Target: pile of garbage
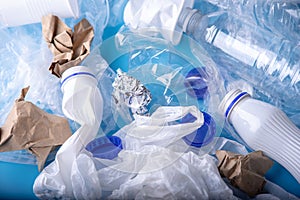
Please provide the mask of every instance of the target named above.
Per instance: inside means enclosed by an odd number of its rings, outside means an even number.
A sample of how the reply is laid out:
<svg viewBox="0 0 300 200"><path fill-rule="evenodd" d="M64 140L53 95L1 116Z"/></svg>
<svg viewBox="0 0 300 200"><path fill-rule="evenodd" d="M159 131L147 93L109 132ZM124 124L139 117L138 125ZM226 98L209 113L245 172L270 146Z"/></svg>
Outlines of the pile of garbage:
<svg viewBox="0 0 300 200"><path fill-rule="evenodd" d="M39 173L32 187L35 195L41 199L262 199L299 199L300 193L281 183L275 183L276 174L268 175L274 164L289 172L289 179L294 181L300 190L300 101L300 53L299 42L300 4L293 1L258 1L248 2L208 0L171 0L160 1L114 0L29 1L2 3L5 9L0 10L0 35L2 39L0 46L0 95L0 161L33 165L37 165ZM17 12L24 16L16 18L12 13Z"/></svg>

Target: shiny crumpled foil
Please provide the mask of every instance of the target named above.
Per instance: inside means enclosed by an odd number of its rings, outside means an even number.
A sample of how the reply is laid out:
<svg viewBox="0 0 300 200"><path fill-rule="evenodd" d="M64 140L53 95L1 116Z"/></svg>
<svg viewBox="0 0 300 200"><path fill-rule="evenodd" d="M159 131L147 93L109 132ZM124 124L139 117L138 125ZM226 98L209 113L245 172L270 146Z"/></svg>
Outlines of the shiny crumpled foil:
<svg viewBox="0 0 300 200"><path fill-rule="evenodd" d="M138 80L135 78L118 69L117 72L117 76L114 81L112 85L114 89L112 95L117 105L124 104L132 110L130 111L134 114L143 115L145 114L149 111L146 107L149 103L151 101L152 97L149 90Z"/></svg>

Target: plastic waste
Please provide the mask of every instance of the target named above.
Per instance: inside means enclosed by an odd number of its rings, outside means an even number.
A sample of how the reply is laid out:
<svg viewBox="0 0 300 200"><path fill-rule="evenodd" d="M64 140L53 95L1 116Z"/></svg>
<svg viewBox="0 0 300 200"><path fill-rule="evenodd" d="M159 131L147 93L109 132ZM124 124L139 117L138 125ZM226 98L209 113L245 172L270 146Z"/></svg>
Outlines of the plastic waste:
<svg viewBox="0 0 300 200"><path fill-rule="evenodd" d="M101 53L111 66L117 69L121 67L128 75L138 78L151 92L153 98L149 107L149 114L153 114L162 106L194 105L196 118L200 113L199 108L214 118L216 123L215 136L220 134L224 120L216 117L217 106L224 91L221 84L222 82L213 62L200 46L197 54L188 56L182 52L182 48L175 49L169 42L158 37L149 37L126 30L105 41L101 47L105 50ZM67 153L67 149L73 150L78 146L85 148L75 150L78 154L70 156L66 153L58 153L59 164L55 161L45 168L34 184L34 192L40 198L47 199L57 197L67 197L80 199L108 197L114 190L118 190L122 184L133 179L144 165L143 171L150 169L157 169L154 164L159 162L161 167L179 157L191 148L182 138L186 135L197 130L200 125L198 119L190 122L174 124L172 119L169 125L161 118L177 115L179 121L184 113L177 109L178 113L174 113L174 109L170 109L163 116L155 115L160 119L154 121L162 124L153 130L161 131L154 133L150 123L145 133L152 133L154 137L150 137L145 141L141 137L141 142L150 142L148 146L142 145L140 151L125 149L129 142L116 134L112 135L122 139L122 149L113 160L94 157L86 148L89 142L81 145L71 144L67 141L62 147ZM100 127L104 133L114 133L121 130L128 125L135 124L134 118L122 123L115 119L119 117L120 113L115 111L112 102L113 100L111 96L113 89L112 84L116 74L112 72L110 68L102 68L103 76L97 75L98 84L103 96L103 120ZM207 84L208 95L203 99L199 100L188 95L184 83L185 75L195 66L205 68L205 74L202 68L201 73L209 77ZM96 59L100 54L95 57L91 57L92 53L84 62L96 66L102 61ZM214 140L198 149L200 156L200 148L203 154L213 148ZM178 162L178 167L194 169L186 159ZM155 184L156 179L152 179L149 173L147 181L148 185ZM89 130L82 132L78 133L78 137L84 137L90 134ZM70 171L65 177L60 174L66 170ZM192 174L192 180L203 178ZM62 154L71 159L64 162ZM195 162L196 169L199 169L199 162ZM166 175L172 183L174 182L171 176ZM141 128L132 126L133 131ZM110 55L107 55L107 49L111 49ZM140 116L143 121L148 116ZM177 165L170 170L177 170ZM93 76L86 75L90 80ZM159 157L154 162L155 155ZM180 178L186 177L185 173ZM199 157L193 153L193 157ZM183 181L177 181L178 185ZM188 192L181 191L188 195ZM151 122L149 117L147 122ZM171 137L162 137L167 135ZM71 146L63 146L66 144ZM77 133L79 129L71 138ZM80 143L84 142L74 141Z"/></svg>
<svg viewBox="0 0 300 200"><path fill-rule="evenodd" d="M254 99L252 99L248 93L237 90L232 90L225 96L220 105L220 111L228 120L246 143L254 150L262 150L267 155L282 165L295 177L298 182L300 182L300 174L299 170L300 164L300 148L298 144L300 143L300 131L289 119L284 112L270 104Z"/></svg>
<svg viewBox="0 0 300 200"><path fill-rule="evenodd" d="M96 157L104 159L109 159L111 160L118 156L118 154L122 149L122 142L120 138L115 136L110 136L108 137L105 136L94 139L89 143L88 143L86 147L86 150L90 151L94 157Z"/></svg>
<svg viewBox="0 0 300 200"><path fill-rule="evenodd" d="M217 171L216 165L212 156L207 155L198 156L192 152L184 153L174 162L171 165L164 166L166 160L167 162L170 157L178 157L178 154L167 149L155 146L151 148L148 146L144 146L140 153L137 154L132 151L128 152L124 151L121 158L124 160L123 166L130 164L125 161L131 160L135 163L136 168L140 168L140 172L130 179L122 183L119 188L113 191L109 198L110 199L238 199L232 195L232 192L224 182ZM155 168L159 166L163 166L161 170L150 172L151 168Z"/></svg>
<svg viewBox="0 0 300 200"><path fill-rule="evenodd" d="M0 125L3 124L9 112L13 105L13 101L17 98L21 89L27 85L32 85L31 89L27 95L27 99L48 113L63 116L62 107L62 92L61 94L59 79L49 73L48 68L51 62L52 56L42 37L41 24L37 23L27 25L7 28L0 25L0 36L1 40L0 49L0 78L1 82L0 87L0 92L1 96L0 101ZM86 18L93 25L95 34L99 36L93 39L92 46L93 50L102 43L102 37L106 22L108 17L106 0L89 0L91 1L78 0L80 11L79 19L68 18L63 20L71 27L83 18ZM27 164L37 164L36 157L24 150L0 153L0 161ZM95 66L102 64L102 60L97 59L98 55L96 57L94 52L89 60L84 63L85 66L96 68ZM69 123L74 133L77 128L77 124L69 119ZM55 157L56 151L52 151L48 157L47 162L52 161Z"/></svg>
<svg viewBox="0 0 300 200"><path fill-rule="evenodd" d="M125 7L124 12L124 16L123 16L125 24L128 25L134 29L136 29L139 27L148 29L144 31L148 31L150 30L155 31L160 30L163 36L174 44L179 44L182 34L182 28L176 25L180 12L184 7L192 7L194 3L194 0L174 0L164 1L163 3L159 0L149 1L129 0ZM159 29L162 28L156 25L163 25L165 29Z"/></svg>
<svg viewBox="0 0 300 200"><path fill-rule="evenodd" d="M167 107L161 106L150 116L144 116L136 115L137 118L131 123L119 130L113 137L117 137L121 139L123 149L118 153L118 157L104 158L95 157L84 148L79 151L74 160L68 160L71 154L64 154L64 159L60 160L60 164L53 168L54 164L50 164L35 181L34 188L35 193L40 199L59 198L92 199L139 199L137 198L147 199L151 197L162 198L180 198L187 197L195 199L201 197L207 199L234 198L231 191L223 181L218 172L215 158L205 153L197 155L192 152L188 152L188 144L182 149L177 148L175 152L176 143L180 140L183 141L182 137L197 129L201 124L202 117L201 113L195 106L185 107ZM195 121L177 124L172 124L168 125L168 122L181 118L190 113L196 117ZM57 175L57 168L66 168L67 164L70 171L67 180ZM67 148L74 148L79 145L75 143ZM77 141L79 144L80 138L85 134L81 132L81 136ZM66 148L65 143L61 148Z"/></svg>
<svg viewBox="0 0 300 200"><path fill-rule="evenodd" d="M266 92L274 98L278 98L282 105L286 108L285 111L290 112L299 112L300 108L299 97L300 99L300 69L299 65L300 55L300 46L295 45L288 41L245 21L240 19L236 16L230 15L226 12L220 11L212 13L208 15L202 15L199 11L188 8L184 8L182 11L178 20L178 24L187 34L192 36L196 40L200 42L205 43L209 52L214 53L214 60L220 65L233 72L248 81L261 90Z"/></svg>
<svg viewBox="0 0 300 200"><path fill-rule="evenodd" d="M128 1L129 0L108 0L109 8L109 17L107 25L107 27L118 27L122 25L123 23L123 12L120 12L121 9L123 11L125 6Z"/></svg>
<svg viewBox="0 0 300 200"><path fill-rule="evenodd" d="M265 1L257 0L242 0L244 1L236 0L225 0L227 1L219 0L206 0L210 3L228 11L236 14L245 18L245 20L250 21L274 33L276 33L288 38L293 41L299 41L300 37L300 25L299 27L300 19L300 6L299 1L294 0L269 0Z"/></svg>
<svg viewBox="0 0 300 200"><path fill-rule="evenodd" d="M168 146L199 129L204 123L204 117L203 113L198 110L195 106L184 107L176 106L161 106L150 116L135 115L135 120L131 124L126 126L122 128L122 131L117 132L115 135L123 139L123 145L124 149L131 150L137 150L143 146L152 144L164 147ZM194 117L194 120L183 120L189 114ZM181 120L181 123L171 123L177 120ZM201 133L205 135L205 131ZM190 145L185 145L186 148ZM160 137L156 137L157 134ZM176 132L176 135L173 133Z"/></svg>
<svg viewBox="0 0 300 200"><path fill-rule="evenodd" d="M201 113L203 113L204 121L203 125L198 129L190 134L183 137L183 139L188 145L193 146L199 148L208 144L212 141L216 134L216 124L214 120L208 113L204 112ZM187 115L180 120L181 123L189 122L195 120L195 117L191 116L192 115Z"/></svg>
<svg viewBox="0 0 300 200"><path fill-rule="evenodd" d="M184 85L189 89L187 90L190 95L202 100L207 93L207 77L203 74L201 69L193 68L195 69L190 70L186 76L185 78Z"/></svg>
<svg viewBox="0 0 300 200"><path fill-rule="evenodd" d="M34 187L34 191L37 196L41 198L54 197L61 195L65 198L74 198L74 194L72 188L72 178L74 178L72 165L81 151L85 148L88 143L96 137L102 119L103 109L103 102L101 94L97 86L98 82L94 74L89 68L82 66L78 66L67 69L62 75L61 88L63 93L62 108L66 117L80 124L80 128L62 145L56 155L55 161L49 164L40 174L35 181Z"/></svg>
<svg viewBox="0 0 300 200"><path fill-rule="evenodd" d="M24 25L34 23L40 22L44 15L52 14L62 18L67 18L72 17L76 18L79 17L79 9L78 0L41 0L12 0L8 1L1 1L0 4L1 9L0 12L0 23L8 27Z"/></svg>
<svg viewBox="0 0 300 200"><path fill-rule="evenodd" d="M189 7L173 10L181 14L177 17L168 16L168 11L162 9L149 12L158 7L164 8L163 5L156 5L159 4L168 4L173 1L156 2L157 4L146 4L140 3L139 7L134 7L135 0L128 2L125 8L124 15L124 20L126 25L135 30L151 30L151 26L162 32L169 31L173 33L179 30L187 33L187 35L191 36L203 46L210 53L215 56L212 57L219 66L225 68L232 73L234 73L254 86L266 96L271 97L279 102L281 108L290 115L298 113L300 109L300 104L298 100L300 97L300 69L299 64L300 56L299 52L300 47L287 40L242 19L232 13L230 15L225 11L216 11L205 15L196 10ZM164 24L164 21L169 21L178 20L176 28ZM147 9L149 13L148 16L140 16L141 9ZM160 18L156 19L153 15L157 16L162 15L165 17L163 22ZM191 45L192 51L197 51L197 48ZM175 44L171 37L165 37Z"/></svg>
<svg viewBox="0 0 300 200"><path fill-rule="evenodd" d="M195 42L198 49L194 54L185 46L189 44L188 40L177 46L172 45L169 41L156 34L156 36L150 37L142 32L133 32L126 28L121 30L113 37L105 40L101 48L101 53L105 59L109 62L111 68L115 71L120 68L128 75L140 81L151 93L152 99L146 107L150 114L160 106L186 106L193 105L197 106L200 110L209 114L213 117L216 123L216 135L220 135L224 119L217 115L217 106L225 93L222 83L223 81L214 63L202 47ZM134 119L130 110L127 106L123 108L115 106L115 102L112 97L110 102L106 103L107 106L114 106L111 111L113 118L113 122L106 126L105 134L111 134L115 132L107 132L110 127L115 127L115 131L130 123ZM190 84L185 85L187 74L196 67L198 72L204 78L207 89L203 98L195 98ZM113 90L112 84L107 83L106 89L112 92ZM110 54L106 49L111 49ZM117 76L114 75L112 81Z"/></svg>

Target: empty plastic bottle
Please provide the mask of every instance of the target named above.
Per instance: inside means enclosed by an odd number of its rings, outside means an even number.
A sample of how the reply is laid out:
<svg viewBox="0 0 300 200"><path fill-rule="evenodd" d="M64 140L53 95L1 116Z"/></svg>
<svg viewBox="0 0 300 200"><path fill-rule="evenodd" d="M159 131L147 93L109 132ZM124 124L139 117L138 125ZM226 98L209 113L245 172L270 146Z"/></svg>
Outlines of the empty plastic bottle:
<svg viewBox="0 0 300 200"><path fill-rule="evenodd" d="M272 33L261 28L256 25L243 20L234 15L229 15L224 11L218 11L207 15L203 15L197 10L189 8L184 8L181 12L177 24L185 32L203 45L207 51L211 53L212 57L219 65L236 74L253 84L256 88L263 91L273 98L279 101L286 113L300 112L300 45L294 45L289 41L282 38L278 37Z"/></svg>
<svg viewBox="0 0 300 200"><path fill-rule="evenodd" d="M299 172L300 164L300 131L289 119L284 112L268 103L251 98L249 94L240 90L231 90L224 98L221 102L219 108L221 112L228 120L246 143L254 150L261 150L268 156L275 160L287 169L296 179L300 184L300 170Z"/></svg>
<svg viewBox="0 0 300 200"><path fill-rule="evenodd" d="M293 40L295 39L299 41L300 37L300 0L205 0L212 4L241 16L243 16L248 20L252 21L258 25L267 29L273 32L281 34L286 37Z"/></svg>

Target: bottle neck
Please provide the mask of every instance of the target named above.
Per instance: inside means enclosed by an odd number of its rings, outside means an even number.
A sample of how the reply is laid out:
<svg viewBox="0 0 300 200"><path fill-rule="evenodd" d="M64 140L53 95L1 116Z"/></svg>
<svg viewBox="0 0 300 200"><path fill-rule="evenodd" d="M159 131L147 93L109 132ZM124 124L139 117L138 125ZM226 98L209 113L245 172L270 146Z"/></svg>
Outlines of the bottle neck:
<svg viewBox="0 0 300 200"><path fill-rule="evenodd" d="M177 23L180 28L182 28L183 32L187 32L188 24L189 26L192 17L193 17L196 12L199 12L195 9L191 9L193 8L184 7L186 8L183 8L179 16L178 21ZM193 20L193 24L194 23L197 21Z"/></svg>
<svg viewBox="0 0 300 200"><path fill-rule="evenodd" d="M223 116L225 116L226 119L230 120L230 115L236 105L243 99L247 97L251 97L249 96L251 95L246 92L240 91L242 90L236 89L238 90L232 90L228 93L225 96L221 102L219 106L219 110Z"/></svg>
<svg viewBox="0 0 300 200"><path fill-rule="evenodd" d="M195 38L193 39L200 39L199 36L204 34L208 25L208 21L206 16L201 14L199 10L194 9L186 7L184 8L183 8L180 14L178 19L177 24L186 34L191 36Z"/></svg>

